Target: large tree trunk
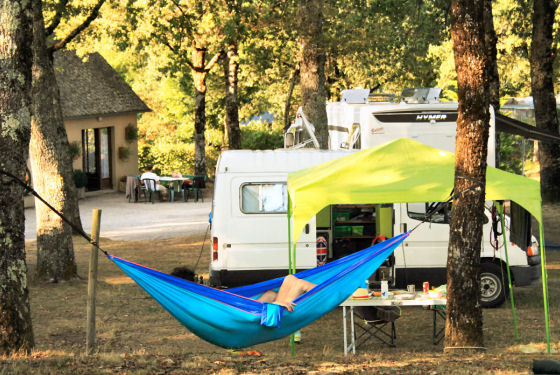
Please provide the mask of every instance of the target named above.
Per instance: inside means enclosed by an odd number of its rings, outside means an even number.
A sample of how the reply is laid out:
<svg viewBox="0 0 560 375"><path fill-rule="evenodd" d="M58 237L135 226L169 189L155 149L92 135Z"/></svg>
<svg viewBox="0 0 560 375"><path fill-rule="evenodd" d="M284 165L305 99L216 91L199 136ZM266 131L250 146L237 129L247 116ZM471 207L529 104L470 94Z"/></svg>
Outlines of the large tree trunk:
<svg viewBox="0 0 560 375"><path fill-rule="evenodd" d="M285 103L284 108L284 133L288 130L291 125L291 119L290 115L291 101L296 82L299 75L299 64L294 69L290 80L290 84Z"/></svg>
<svg viewBox="0 0 560 375"><path fill-rule="evenodd" d="M553 69L554 55L552 50L554 17L557 6L555 0L534 0L533 25L530 60L531 74L531 86L535 112L536 127L559 134L553 79ZM556 144L540 142L538 149L538 156L540 167L541 194L544 201L560 201L560 147Z"/></svg>
<svg viewBox="0 0 560 375"><path fill-rule="evenodd" d="M300 80L302 99L302 105L303 111L306 117L315 127L315 135L319 143L321 149L328 149L328 129L326 107L325 74L325 63L326 59L322 32L323 10L323 0L300 0L299 10L300 30Z"/></svg>
<svg viewBox="0 0 560 375"><path fill-rule="evenodd" d="M41 0L33 0L33 76L31 138L29 150L34 188L42 197L65 216L72 218L74 211L78 211L78 205L68 141L62 117L59 92L51 56L46 45L45 31L42 11ZM37 274L40 278L54 281L67 280L75 276L77 272L72 239L72 229L57 215L37 199L36 204L37 236Z"/></svg>
<svg viewBox="0 0 560 375"><path fill-rule="evenodd" d="M25 176L27 153L30 134L30 112L32 23L30 2L18 0L5 0L0 3L0 18L2 22L0 29L0 170L10 173L23 180ZM26 275L27 270L25 254L23 187L4 174L0 174L0 337L0 355L8 355L19 351L30 352L34 343Z"/></svg>
<svg viewBox="0 0 560 375"><path fill-rule="evenodd" d="M494 28L492 6L492 0L484 0L484 30L488 64L488 89L489 101L497 115L500 108L500 96L499 89L500 87L499 74L497 62L497 49L496 45L498 39ZM500 162L500 139L499 132L495 131L495 166L499 168Z"/></svg>
<svg viewBox="0 0 560 375"><path fill-rule="evenodd" d="M499 100L500 96L499 91L500 84L499 79L499 75L497 61L497 49L496 45L498 39L494 28L492 8L492 0L484 0L484 36L486 48L486 52L488 61L488 85L489 93L488 91L490 106L491 104L496 112L500 109L500 104Z"/></svg>
<svg viewBox="0 0 560 375"><path fill-rule="evenodd" d="M225 102L226 114L226 120L227 132L229 140L229 149L241 149L241 134L239 126L238 101L238 72L239 58L236 44L232 44L227 47L227 52L223 61L224 72L226 88Z"/></svg>
<svg viewBox="0 0 560 375"><path fill-rule="evenodd" d="M455 173L455 197L453 201L447 269L447 310L445 347L450 349L455 348L468 348L477 349L483 346L482 319L480 300L480 246L482 237L485 191L485 180L489 123L489 101L487 93L487 83L488 69L484 38L483 16L484 12L484 0L452 0L451 30L457 75L459 104L457 125Z"/></svg>
<svg viewBox="0 0 560 375"><path fill-rule="evenodd" d="M207 73L205 69L205 61L206 49L194 45L192 53L193 66L192 75L194 81L195 91L195 129L194 133L195 147L195 174L200 175L206 175L205 141L205 127L206 121L205 110L206 100L205 102L206 88L206 79Z"/></svg>

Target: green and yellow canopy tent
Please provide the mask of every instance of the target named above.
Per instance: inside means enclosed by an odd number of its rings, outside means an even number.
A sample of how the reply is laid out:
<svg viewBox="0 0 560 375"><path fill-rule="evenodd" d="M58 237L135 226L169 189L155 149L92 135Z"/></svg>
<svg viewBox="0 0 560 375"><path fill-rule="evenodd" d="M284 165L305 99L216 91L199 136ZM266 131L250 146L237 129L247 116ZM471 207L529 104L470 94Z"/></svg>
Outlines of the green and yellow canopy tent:
<svg viewBox="0 0 560 375"><path fill-rule="evenodd" d="M333 204L409 203L418 202L443 202L448 199L454 186L454 172L455 158L454 154L430 147L410 139L402 138L385 144L360 151L341 158L330 161L314 167L290 173L287 180L290 257L290 270L295 272L295 245L301 232L310 219L322 209ZM495 201L510 200L521 206L534 216L539 223L540 243L545 321L547 344L550 353L550 340L548 310L546 264L545 259L541 204L540 186L539 182L488 166L486 178L486 199ZM515 311L512 303L515 324Z"/></svg>

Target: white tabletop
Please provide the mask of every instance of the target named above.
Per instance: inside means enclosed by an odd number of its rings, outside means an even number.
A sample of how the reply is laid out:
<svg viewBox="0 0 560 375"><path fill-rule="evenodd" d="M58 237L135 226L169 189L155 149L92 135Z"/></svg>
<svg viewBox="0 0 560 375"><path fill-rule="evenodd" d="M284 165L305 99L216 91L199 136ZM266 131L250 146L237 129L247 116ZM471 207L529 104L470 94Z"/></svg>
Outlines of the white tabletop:
<svg viewBox="0 0 560 375"><path fill-rule="evenodd" d="M362 298L349 298L339 305L344 307L371 306L421 306L446 305L446 299L444 296L436 298L431 298L428 296L424 296L420 293L417 293L413 299L399 299L398 295L394 296L390 296L390 298L384 299L380 297Z"/></svg>
<svg viewBox="0 0 560 375"><path fill-rule="evenodd" d="M160 181L183 181L188 178L180 177L175 177L161 176L163 177L159 177Z"/></svg>

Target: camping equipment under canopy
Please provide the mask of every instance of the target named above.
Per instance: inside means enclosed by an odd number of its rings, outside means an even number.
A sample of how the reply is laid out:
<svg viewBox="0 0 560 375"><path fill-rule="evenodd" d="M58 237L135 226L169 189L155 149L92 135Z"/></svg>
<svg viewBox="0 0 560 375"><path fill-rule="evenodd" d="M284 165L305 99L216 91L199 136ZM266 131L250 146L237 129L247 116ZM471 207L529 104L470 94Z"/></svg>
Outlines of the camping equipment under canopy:
<svg viewBox="0 0 560 375"><path fill-rule="evenodd" d="M334 204L406 203L423 202L444 202L449 198L454 187L455 167L455 155L420 143L410 139L402 138L370 148L309 168L288 174L287 188L288 192L288 207L290 247L290 265L295 264L295 244L307 222L318 212L326 206ZM488 166L486 176L486 200L511 200L523 207L535 217L540 225L540 247L546 331L549 353L550 347L546 277L540 187L539 182L492 167Z"/></svg>

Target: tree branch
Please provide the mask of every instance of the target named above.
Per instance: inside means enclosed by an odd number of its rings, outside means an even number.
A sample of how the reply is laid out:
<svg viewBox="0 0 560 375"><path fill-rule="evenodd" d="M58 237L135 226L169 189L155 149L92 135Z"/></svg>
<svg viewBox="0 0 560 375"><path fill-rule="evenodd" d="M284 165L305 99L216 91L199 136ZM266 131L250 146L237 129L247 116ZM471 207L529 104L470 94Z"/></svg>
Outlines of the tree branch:
<svg viewBox="0 0 560 375"><path fill-rule="evenodd" d="M51 53L60 49L64 47L85 29L97 18L100 9L106 0L99 0L89 15L83 23L77 27L65 38L61 41L53 45L50 49Z"/></svg>
<svg viewBox="0 0 560 375"><path fill-rule="evenodd" d="M223 50L221 51L215 55L214 56L205 67L204 70L205 72L209 72L218 61L224 54L224 52Z"/></svg>
<svg viewBox="0 0 560 375"><path fill-rule="evenodd" d="M63 11L66 7L67 3L68 5L69 0L60 0L56 7L56 12L52 20L51 19L51 23L47 28L46 26L45 33L46 37L49 38L53 33L56 28L60 23L62 18Z"/></svg>

